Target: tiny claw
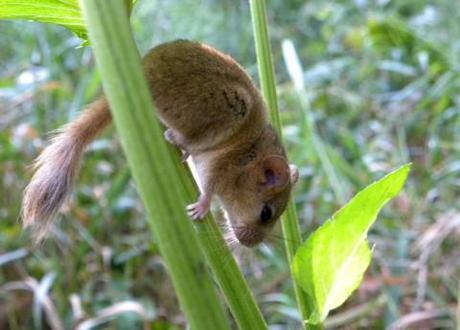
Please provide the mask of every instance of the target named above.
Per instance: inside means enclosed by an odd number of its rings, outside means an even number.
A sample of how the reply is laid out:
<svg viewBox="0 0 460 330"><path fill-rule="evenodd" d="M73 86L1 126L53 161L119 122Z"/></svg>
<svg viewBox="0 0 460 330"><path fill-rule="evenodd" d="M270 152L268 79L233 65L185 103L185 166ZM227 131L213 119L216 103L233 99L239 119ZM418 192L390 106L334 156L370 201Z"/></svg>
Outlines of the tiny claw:
<svg viewBox="0 0 460 330"><path fill-rule="evenodd" d="M183 149L181 159L182 163L185 163L190 155L190 153L188 151L184 150Z"/></svg>
<svg viewBox="0 0 460 330"><path fill-rule="evenodd" d="M195 220L204 218L204 217L207 213L209 211L210 205L210 201L209 197L205 195L201 195L197 202L189 205L186 208L188 214L191 218Z"/></svg>
<svg viewBox="0 0 460 330"><path fill-rule="evenodd" d="M190 154L185 148L178 140L177 137L177 133L175 133L172 129L168 129L164 131L164 136L165 140L174 145L180 148L182 151L181 161L184 163L185 163Z"/></svg>

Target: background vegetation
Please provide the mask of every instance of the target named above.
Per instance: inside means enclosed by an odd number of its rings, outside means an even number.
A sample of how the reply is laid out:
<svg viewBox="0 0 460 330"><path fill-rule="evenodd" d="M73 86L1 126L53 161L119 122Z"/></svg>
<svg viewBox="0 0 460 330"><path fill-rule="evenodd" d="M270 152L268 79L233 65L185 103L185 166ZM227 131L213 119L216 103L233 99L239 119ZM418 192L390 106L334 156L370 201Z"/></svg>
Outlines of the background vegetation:
<svg viewBox="0 0 460 330"><path fill-rule="evenodd" d="M327 326L343 328L423 326L429 328L453 328L458 301L460 216L460 147L459 74L460 48L459 3L445 0L434 3L421 0L399 1L279 1L268 2L269 17L282 116L290 157L301 169L301 183L294 192L304 238L335 211L340 205L302 124L303 112L309 102L320 136L347 198L376 178L407 161L415 163L405 191L382 215L369 234L375 246L373 262L360 289L347 304L333 314ZM53 236L39 248L33 248L17 221L22 191L30 177L26 167L46 144L46 134L74 117L82 107L101 92L90 49L78 47L80 41L65 29L36 23L0 22L0 173L0 328L20 329L40 326L43 308L48 316L60 319L69 329L79 317L78 306L82 308L81 319L97 321L126 309L137 313L120 313L108 328L141 328L143 317L156 327L182 327L184 323L155 242L150 236L142 207L133 185L117 139L110 131L92 145L85 159L77 188L59 223L53 227ZM158 43L178 38L201 40L231 54L256 78L257 74L249 10L246 1L182 1L140 1L134 9L132 21L141 53ZM275 232L268 243L252 250L239 249L235 252L271 328L296 329L300 325L280 234ZM282 57L281 42L287 38L293 41L303 65L306 90L300 103Z"/></svg>

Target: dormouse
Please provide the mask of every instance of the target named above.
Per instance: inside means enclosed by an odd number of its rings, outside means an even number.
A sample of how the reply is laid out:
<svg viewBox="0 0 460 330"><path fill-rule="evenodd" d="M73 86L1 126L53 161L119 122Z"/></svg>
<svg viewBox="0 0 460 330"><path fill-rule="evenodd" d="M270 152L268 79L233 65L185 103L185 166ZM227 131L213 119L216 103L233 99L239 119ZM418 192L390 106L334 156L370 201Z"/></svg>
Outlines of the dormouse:
<svg viewBox="0 0 460 330"><path fill-rule="evenodd" d="M179 40L159 45L150 50L143 59L144 71L160 121L166 126L165 136L167 140L183 150L184 158L190 157L195 165L202 184L202 191L196 202L187 206L188 214L194 219L201 218L208 212L213 195L218 198L226 212L230 226L237 240L245 246L253 246L264 239L286 207L292 187L299 176L296 167L288 163L285 151L277 134L269 122L265 104L259 91L245 70L232 58L205 44L183 40ZM44 236L48 226L69 194L76 178L81 157L87 145L97 137L111 122L111 114L106 100L103 96L86 108L81 115L61 129L51 143L36 160L34 176L25 191L23 203L23 219L25 226L33 225L38 228L37 235Z"/></svg>

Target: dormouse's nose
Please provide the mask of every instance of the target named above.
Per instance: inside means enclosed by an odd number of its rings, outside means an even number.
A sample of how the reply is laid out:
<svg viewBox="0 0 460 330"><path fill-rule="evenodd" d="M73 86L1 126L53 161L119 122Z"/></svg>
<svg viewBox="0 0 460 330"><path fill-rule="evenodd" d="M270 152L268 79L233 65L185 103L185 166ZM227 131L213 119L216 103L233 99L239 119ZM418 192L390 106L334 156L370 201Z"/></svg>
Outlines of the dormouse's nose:
<svg viewBox="0 0 460 330"><path fill-rule="evenodd" d="M234 229L235 236L242 245L249 247L251 247L261 242L264 238L264 234L262 230L259 230L249 227L244 226Z"/></svg>

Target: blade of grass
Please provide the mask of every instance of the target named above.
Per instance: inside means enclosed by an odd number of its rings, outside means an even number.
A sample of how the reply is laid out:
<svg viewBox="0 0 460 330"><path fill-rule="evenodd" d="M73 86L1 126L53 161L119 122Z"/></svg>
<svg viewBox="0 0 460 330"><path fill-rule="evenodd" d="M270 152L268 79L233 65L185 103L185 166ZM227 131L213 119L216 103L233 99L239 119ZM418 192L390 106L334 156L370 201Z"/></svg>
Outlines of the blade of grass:
<svg viewBox="0 0 460 330"><path fill-rule="evenodd" d="M337 174L333 166L326 147L317 131L313 115L311 111L311 106L306 94L303 78L303 70L292 41L288 40L284 40L282 45L283 49L283 53L288 72L294 84L299 102L303 111L300 112L302 120L303 127L302 131L306 132L306 139L312 143L315 152L327 177L338 202L341 204L346 204L346 194Z"/></svg>
<svg viewBox="0 0 460 330"><path fill-rule="evenodd" d="M174 170L174 160L170 155L163 139L161 129L154 115L152 102L141 70L140 59L131 33L125 4L123 0L112 1L98 0L80 0L103 83L105 92L110 104L115 124L121 138L121 142L140 194L148 213L149 224L158 241L159 248L170 273L181 306L192 329L229 329L229 324L217 296L209 273L205 265L205 259L191 223L185 212L186 201L181 191L181 183Z"/></svg>
<svg viewBox="0 0 460 330"><path fill-rule="evenodd" d="M268 105L271 121L280 136L282 135L280 115L279 117L276 89L276 85L273 64L271 56L271 48L268 35L268 26L267 22L265 0L251 0L250 3L251 16L255 42L256 52L260 82L263 95Z"/></svg>
<svg viewBox="0 0 460 330"><path fill-rule="evenodd" d="M273 65L271 54L271 48L268 35L268 29L265 0L250 0L250 6L255 42L258 67L262 92L268 105L271 120L282 139L281 121L279 116ZM281 220L282 228L285 241L285 247L289 263L291 263L296 251L301 243L301 237L297 214L293 201L291 200L288 205L287 209ZM304 291L294 282L294 288L297 302L302 319L306 320L310 316L312 309L308 297Z"/></svg>
<svg viewBox="0 0 460 330"><path fill-rule="evenodd" d="M129 91L137 97L128 99L124 89L129 89L126 85L117 86L118 90L112 91L114 99L126 107L114 111L115 123L121 134L127 134L125 142L122 137L122 143L138 149L136 153L132 150L125 148L135 178L149 214L153 216L150 222L153 231L158 238L160 250L166 261L172 253L174 260L174 270L168 265L174 281L185 281L179 284L181 289L188 292L185 297L178 296L184 306L184 310L190 322L190 316L200 318L204 312L209 319L207 323L198 329L203 329L205 325L220 329L221 311L219 303L214 300L214 294L210 293L207 273L199 249L196 245L196 235L190 231L190 220L185 214L185 205L197 197L197 190L190 174L181 163L176 149L165 144L161 131L153 114L150 98L143 90L145 86L143 79L138 76L138 68L126 67L127 64L139 63L137 52L122 60L127 47L134 52L135 48L132 38L128 31L117 31L118 22L113 26L104 26L111 23L103 20L105 35L109 37L109 42L99 45L101 53L98 58L96 43L96 56L99 61L108 57L119 58L106 69L110 72L123 69L122 76L106 82L105 91L109 94L108 89L119 82L128 81L133 85L133 80L128 80L127 74L136 71L136 85ZM267 327L257 306L254 298L222 236L216 223L209 215L203 222L196 225L199 237L199 241L238 325L243 329L266 329ZM99 15L111 16L106 12L110 6L96 1L95 5L100 7ZM129 39L130 44L114 49L110 41L119 36L120 45ZM195 278L187 278L181 267L191 267ZM94 43L92 30L90 26L90 36ZM129 108L134 118L125 110ZM138 101L142 95L142 103L138 105ZM91 16L94 10L91 3ZM136 122L135 118L144 118ZM180 260L175 254L181 255ZM147 155L157 155L151 158ZM208 304L203 303L208 299Z"/></svg>

